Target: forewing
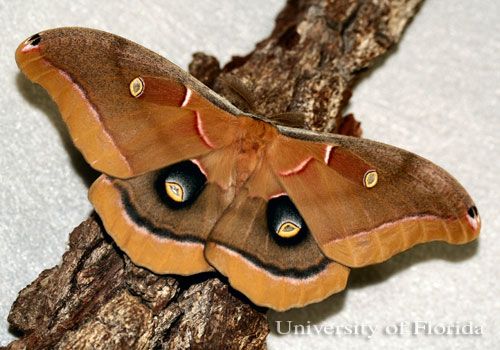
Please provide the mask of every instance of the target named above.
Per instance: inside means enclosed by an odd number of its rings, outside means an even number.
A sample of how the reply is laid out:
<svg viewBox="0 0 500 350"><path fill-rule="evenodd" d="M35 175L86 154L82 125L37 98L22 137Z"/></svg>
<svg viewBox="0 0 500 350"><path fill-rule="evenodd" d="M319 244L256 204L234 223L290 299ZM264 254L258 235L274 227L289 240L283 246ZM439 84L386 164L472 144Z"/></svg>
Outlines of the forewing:
<svg viewBox="0 0 500 350"><path fill-rule="evenodd" d="M324 254L333 260L352 267L363 266L380 262L419 243L435 240L441 240L456 244L466 243L477 237L480 229L480 219L472 200L460 184L445 171L432 163L407 151L372 141L344 136L329 136L283 128L285 134L270 149L271 165L281 184L299 210ZM318 157L311 153L306 156L285 149L301 148L313 148L323 146L324 153ZM373 187L367 186L366 174L375 170L379 179ZM282 164L291 164L285 168Z"/></svg>
<svg viewBox="0 0 500 350"><path fill-rule="evenodd" d="M42 32L31 37L19 46L16 52L16 60L20 68L29 79L43 86L56 102L73 140L88 162L94 168L114 177L126 178L144 173L186 159L194 158L230 144L234 138L233 115L239 112L236 108L214 93L188 74L167 60L135 43L111 34L95 30L79 28L62 28ZM222 127L226 132L220 133Z"/></svg>

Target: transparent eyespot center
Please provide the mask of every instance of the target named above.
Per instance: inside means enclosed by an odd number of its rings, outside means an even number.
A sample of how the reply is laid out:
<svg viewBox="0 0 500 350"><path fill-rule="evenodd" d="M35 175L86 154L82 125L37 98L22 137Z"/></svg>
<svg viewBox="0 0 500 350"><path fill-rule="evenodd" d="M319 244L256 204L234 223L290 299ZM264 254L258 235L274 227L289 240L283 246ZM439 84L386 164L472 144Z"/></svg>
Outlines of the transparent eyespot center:
<svg viewBox="0 0 500 350"><path fill-rule="evenodd" d="M289 196L284 194L277 197L270 198L267 204L266 214L268 231L275 243L288 246L300 244L308 235L307 225Z"/></svg>
<svg viewBox="0 0 500 350"><path fill-rule="evenodd" d="M298 234L301 228L300 226L294 224L294 223L288 221L286 222L285 222L281 225L276 233L281 237L286 238L290 238Z"/></svg>
<svg viewBox="0 0 500 350"><path fill-rule="evenodd" d="M368 188L372 188L377 184L378 180L378 173L374 170L370 170L365 173L363 181L364 186Z"/></svg>
<svg viewBox="0 0 500 350"><path fill-rule="evenodd" d="M145 89L145 84L143 79L139 77L135 78L130 82L129 87L130 92L133 97L137 98L141 96Z"/></svg>
<svg viewBox="0 0 500 350"><path fill-rule="evenodd" d="M166 192L169 197L176 202L183 202L184 200L184 190L181 185L175 182L166 181L165 184Z"/></svg>

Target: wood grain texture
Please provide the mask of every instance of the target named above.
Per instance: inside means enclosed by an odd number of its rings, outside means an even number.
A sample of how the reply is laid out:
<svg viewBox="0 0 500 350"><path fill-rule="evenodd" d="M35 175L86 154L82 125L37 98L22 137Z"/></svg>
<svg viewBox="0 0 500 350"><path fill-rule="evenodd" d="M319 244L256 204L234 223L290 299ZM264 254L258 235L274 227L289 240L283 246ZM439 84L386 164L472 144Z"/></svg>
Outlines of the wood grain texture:
<svg viewBox="0 0 500 350"><path fill-rule="evenodd" d="M342 113L350 98L352 88L363 72L372 65L398 42L407 23L418 9L423 0L353 0L333 1L311 0L300 1L294 0L289 2L277 18L275 28L271 36L257 44L255 50L249 55L242 57L236 57L224 67L220 77L224 78L230 75L235 75L255 94L254 98L258 103L258 112L268 116L285 112L300 112L307 115L304 128L329 132L341 130ZM218 93L225 90L224 86L219 80L213 87ZM211 72L215 70L213 62L207 62ZM196 77L203 78L197 74L196 67L192 67ZM200 62L202 58L198 56L196 62ZM210 81L204 80L210 85Z"/></svg>
<svg viewBox="0 0 500 350"><path fill-rule="evenodd" d="M71 233L69 251L65 253L60 265L44 272L29 286L21 292L9 315L9 322L14 329L25 334L23 338L10 344L9 349L74 349L91 348L132 349L159 348L167 349L190 348L242 348L259 349L263 347L268 328L264 315L249 304L242 303L221 280L207 276L199 276L190 280L156 275L131 263L111 242L95 218L91 217Z"/></svg>
<svg viewBox="0 0 500 350"><path fill-rule="evenodd" d="M37 280L21 292L9 315L9 321L22 337L8 346L12 349L70 348L75 343L68 343L70 328L80 344L89 344L107 334L110 338L110 348L121 348L120 343L130 348L140 348L142 331L156 325L153 336L149 339L148 348L200 348L204 346L232 348L265 348L263 341L268 331L261 315L250 312L245 299L225 298L221 292L228 289L215 280L208 280L200 283L197 277L177 278L158 276L132 265L118 253L100 233L92 219L79 229L93 231L72 236L69 249L59 267L43 272ZM223 85L217 82L217 77L233 74L253 88L259 101L259 112L267 114L281 113L285 111L303 111L309 116L305 127L326 131L335 130L359 136L361 130L352 117L341 119L343 107L347 104L353 84L363 70L397 43L406 25L416 11L421 0L387 0L383 1L341 0L333 2L322 0L295 0L289 2L278 17L276 27L270 37L259 44L253 52L242 58L236 58L221 70L216 59L202 54L196 55L190 67L190 72L203 82L225 95ZM92 327L88 325L106 325L109 318L107 305L114 305L115 324L126 326L130 310L138 310L146 319L146 324L140 321L127 332L106 330L106 326ZM180 287L190 286L182 302L174 304L171 308L165 306ZM128 278L126 285L135 297L117 292L125 290L115 287L126 269ZM157 323L148 317L152 314L143 305L162 317ZM206 333L192 332L204 328L208 319L209 325ZM242 314L250 316L241 322L237 321ZM130 306L139 300L142 305ZM203 319L207 313L213 317Z"/></svg>

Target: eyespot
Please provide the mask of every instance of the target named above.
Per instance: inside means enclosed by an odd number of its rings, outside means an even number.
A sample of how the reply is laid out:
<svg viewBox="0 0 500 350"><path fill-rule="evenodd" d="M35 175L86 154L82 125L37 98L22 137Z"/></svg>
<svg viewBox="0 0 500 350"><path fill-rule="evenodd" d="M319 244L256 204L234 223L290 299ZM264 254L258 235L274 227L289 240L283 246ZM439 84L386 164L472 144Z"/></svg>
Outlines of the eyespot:
<svg viewBox="0 0 500 350"><path fill-rule="evenodd" d="M473 219L477 218L479 215L478 211L476 206L474 205L469 208L467 212L469 216Z"/></svg>
<svg viewBox="0 0 500 350"><path fill-rule="evenodd" d="M364 186L368 188L372 188L377 184L378 180L378 173L374 170L370 170L366 172L364 176L363 181Z"/></svg>
<svg viewBox="0 0 500 350"><path fill-rule="evenodd" d="M293 203L288 196L283 195L269 200L266 214L268 227L271 235L276 242L287 245L291 244L295 244L301 241L305 236L307 232L307 227L302 217Z"/></svg>
<svg viewBox="0 0 500 350"><path fill-rule="evenodd" d="M129 86L129 90L132 96L136 98L140 97L143 93L145 89L145 85L144 80L140 77L136 77L130 82Z"/></svg>
<svg viewBox="0 0 500 350"><path fill-rule="evenodd" d="M203 189L206 183L206 177L195 163L191 161L184 161L170 166L160 171L155 184L156 190L162 201L174 209L183 207L194 202Z"/></svg>

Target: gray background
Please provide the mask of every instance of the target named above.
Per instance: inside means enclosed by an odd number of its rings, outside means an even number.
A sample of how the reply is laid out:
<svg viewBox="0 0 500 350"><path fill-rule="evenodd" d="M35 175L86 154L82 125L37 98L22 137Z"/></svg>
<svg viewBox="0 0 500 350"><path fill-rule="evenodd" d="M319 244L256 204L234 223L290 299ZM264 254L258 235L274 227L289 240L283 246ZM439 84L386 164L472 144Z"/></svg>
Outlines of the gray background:
<svg viewBox="0 0 500 350"><path fill-rule="evenodd" d="M350 108L363 123L365 136L410 150L430 159L448 170L467 188L477 204L483 219L483 229L479 242L459 247L436 243L419 246L382 264L352 272L347 291L318 304L284 313L270 312L270 319L322 326L370 325L377 328L371 340L361 336L303 335L278 335L275 328L267 341L271 350L287 345L294 349L365 348L417 348L492 349L499 341L499 245L496 241L500 227L498 212L500 159L500 4L497 0L463 1L428 0L409 28L398 48L355 88ZM68 233L92 211L86 197L88 171L71 144L53 104L44 92L19 76L14 60L15 47L25 38L41 30L61 26L83 26L103 29L126 37L158 52L186 69L192 52L200 50L217 56L224 63L233 55L246 53L272 30L275 16L285 2L264 0L250 2L242 0L125 2L121 1L72 1L64 5L54 1L12 2L0 0L0 22L3 28L0 61L2 92L0 96L0 263L0 345L14 338L7 331L7 313L19 290L34 279L44 269L57 264L66 246ZM384 327L403 322L421 321L444 325L469 322L482 328L482 336L390 336L383 333Z"/></svg>

